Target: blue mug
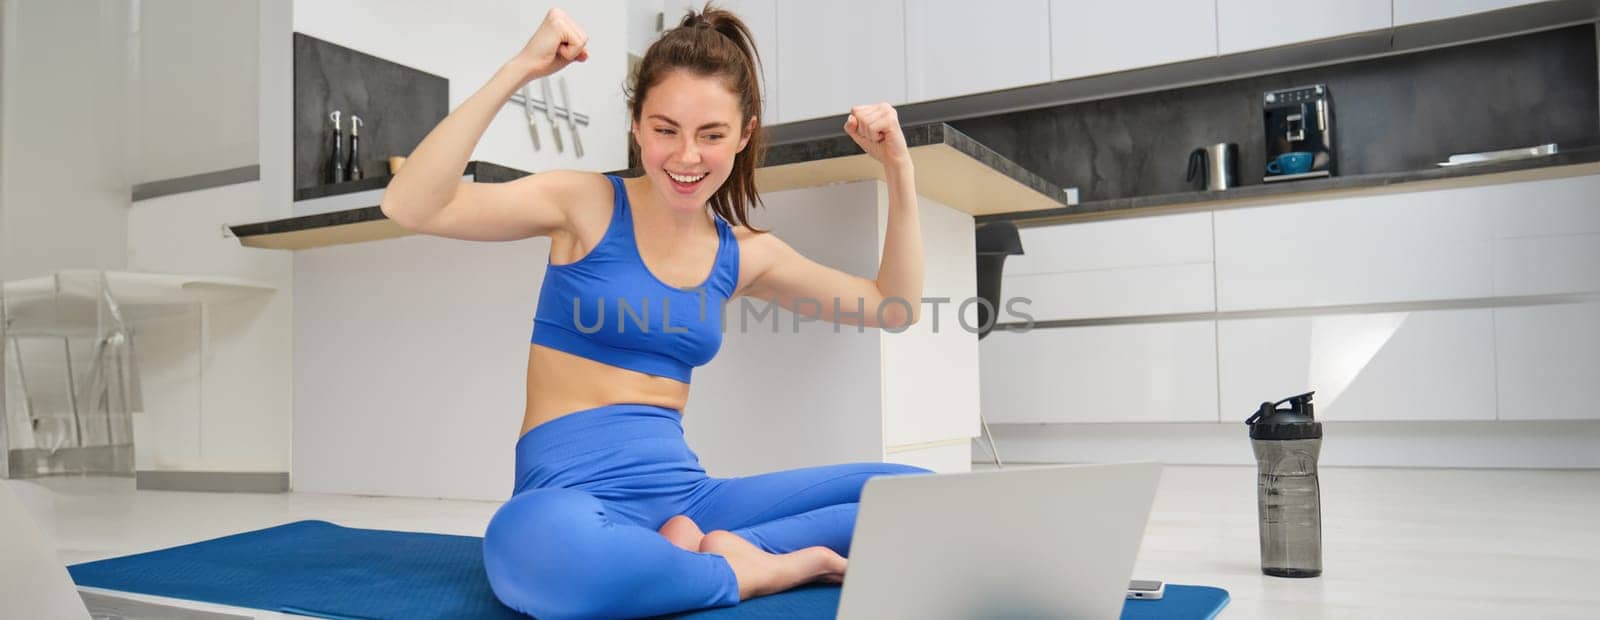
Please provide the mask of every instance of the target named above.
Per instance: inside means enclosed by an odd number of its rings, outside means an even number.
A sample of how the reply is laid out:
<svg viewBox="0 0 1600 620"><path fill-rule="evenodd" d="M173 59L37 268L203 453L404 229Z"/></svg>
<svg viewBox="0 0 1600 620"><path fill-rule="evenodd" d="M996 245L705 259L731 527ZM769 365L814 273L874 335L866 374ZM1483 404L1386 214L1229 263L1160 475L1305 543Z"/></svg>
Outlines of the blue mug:
<svg viewBox="0 0 1600 620"><path fill-rule="evenodd" d="M1267 171L1271 174L1298 174L1310 171L1313 160L1313 153L1303 151L1297 151L1282 154L1266 164Z"/></svg>

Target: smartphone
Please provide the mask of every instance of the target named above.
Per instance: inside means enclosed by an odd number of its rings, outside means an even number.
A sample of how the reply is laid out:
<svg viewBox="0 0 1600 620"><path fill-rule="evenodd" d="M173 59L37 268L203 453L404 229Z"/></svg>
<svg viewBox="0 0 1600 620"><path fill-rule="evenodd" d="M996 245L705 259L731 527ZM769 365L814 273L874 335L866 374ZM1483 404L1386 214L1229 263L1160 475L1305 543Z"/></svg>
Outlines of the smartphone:
<svg viewBox="0 0 1600 620"><path fill-rule="evenodd" d="M1164 582L1159 580L1132 580L1129 585L1126 597L1129 599L1156 600L1163 598L1164 594L1165 586Z"/></svg>

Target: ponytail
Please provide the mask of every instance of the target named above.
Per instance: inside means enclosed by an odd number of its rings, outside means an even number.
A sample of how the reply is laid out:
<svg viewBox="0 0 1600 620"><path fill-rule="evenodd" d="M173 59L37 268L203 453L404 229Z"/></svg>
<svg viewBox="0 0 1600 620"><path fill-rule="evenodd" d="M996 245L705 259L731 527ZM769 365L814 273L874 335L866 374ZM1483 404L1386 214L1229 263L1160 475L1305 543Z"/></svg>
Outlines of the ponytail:
<svg viewBox="0 0 1600 620"><path fill-rule="evenodd" d="M752 118L757 119L744 149L736 155L731 176L710 198L709 203L718 215L736 225L749 226L748 207L761 204L755 184L755 170L760 166L765 150L765 132L761 122L760 61L750 30L735 14L707 3L699 12L689 9L676 27L666 32L648 48L627 90L631 115L635 122L640 120L643 102L649 90L674 70L688 70L699 76L721 78L730 91L739 97L741 117L737 131L744 134ZM630 139L630 146L637 153L638 145Z"/></svg>

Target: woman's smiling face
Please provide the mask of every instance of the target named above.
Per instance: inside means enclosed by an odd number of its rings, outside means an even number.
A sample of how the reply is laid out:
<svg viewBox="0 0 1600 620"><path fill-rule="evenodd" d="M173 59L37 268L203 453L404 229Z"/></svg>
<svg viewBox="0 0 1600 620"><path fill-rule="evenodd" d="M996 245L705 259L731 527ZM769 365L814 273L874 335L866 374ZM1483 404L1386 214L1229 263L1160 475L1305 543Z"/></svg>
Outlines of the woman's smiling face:
<svg viewBox="0 0 1600 620"><path fill-rule="evenodd" d="M632 132L639 147L641 164L663 202L674 210L700 210L731 175L737 154L743 150L749 139L749 131L741 131L740 96L729 90L723 78L712 76L698 76L687 70L675 70L646 92L639 117L633 121Z"/></svg>

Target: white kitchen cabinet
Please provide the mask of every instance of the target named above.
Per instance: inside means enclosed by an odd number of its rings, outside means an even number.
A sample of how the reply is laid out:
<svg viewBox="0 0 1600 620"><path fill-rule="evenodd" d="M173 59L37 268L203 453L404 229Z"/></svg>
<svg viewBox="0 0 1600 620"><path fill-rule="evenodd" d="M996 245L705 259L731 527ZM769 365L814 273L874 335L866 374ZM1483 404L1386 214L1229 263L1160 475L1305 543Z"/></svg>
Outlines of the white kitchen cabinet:
<svg viewBox="0 0 1600 620"><path fill-rule="evenodd" d="M1062 80L1213 56L1217 54L1216 7L1214 3L1191 0L1123 0L1116 2L1073 0L1052 0L1050 4L1051 79Z"/></svg>
<svg viewBox="0 0 1600 620"><path fill-rule="evenodd" d="M1486 309L1428 311L1226 320L1218 321L1218 355L1222 418L1241 420L1262 403L1313 390L1318 418L1331 421L1493 420L1495 416L1495 350L1492 310Z"/></svg>
<svg viewBox="0 0 1600 620"><path fill-rule="evenodd" d="M1481 188L1481 192L1493 194L1493 283L1495 296L1517 296L1600 292L1600 212L1594 196L1600 196L1600 176L1591 175L1531 183Z"/></svg>
<svg viewBox="0 0 1600 620"><path fill-rule="evenodd" d="M772 124L779 122L777 80L779 60L778 55L777 0L721 0L715 5L735 13L749 28L754 39L762 67L763 123ZM675 27L688 9L701 10L705 3L692 0L673 0L665 6L664 27L669 28Z"/></svg>
<svg viewBox="0 0 1600 620"><path fill-rule="evenodd" d="M1391 28L1391 0L1347 0L1340 2L1301 2L1289 3L1278 0L1215 0L1219 54L1229 54Z"/></svg>
<svg viewBox="0 0 1600 620"><path fill-rule="evenodd" d="M1027 299L1019 308L1038 321L1215 311L1211 213L1194 213L1028 228L1020 230L1025 254L1008 257L1001 293L1004 299ZM1002 306L1001 321L1019 321L1009 315Z"/></svg>
<svg viewBox="0 0 1600 620"><path fill-rule="evenodd" d="M906 102L906 62L904 7L902 0L816 0L805 2L777 2L777 54L782 60L781 70L777 72L780 122L847 114L852 106L882 102L896 105Z"/></svg>
<svg viewBox="0 0 1600 620"><path fill-rule="evenodd" d="M1600 212L1593 197L1600 194L1600 174L1568 178L1327 200L1254 208L1224 210L1215 212L1217 307L1222 311L1600 292Z"/></svg>
<svg viewBox="0 0 1600 620"><path fill-rule="evenodd" d="M995 331L979 343L981 412L989 423L1154 422L1214 422L1218 421L1215 334L1213 321L1198 321L1040 329L1027 332Z"/></svg>
<svg viewBox="0 0 1600 620"><path fill-rule="evenodd" d="M1490 297L1492 293L1492 193L1476 187L1448 190L1343 198L1302 203L1219 211L1215 213L1217 304L1219 311L1314 307L1353 304L1426 301Z"/></svg>
<svg viewBox="0 0 1600 620"><path fill-rule="evenodd" d="M1394 25L1398 26L1450 18L1485 12L1522 5L1536 4L1547 0L1393 0L1393 15Z"/></svg>
<svg viewBox="0 0 1600 620"><path fill-rule="evenodd" d="M1212 264L1206 263L1137 267L1090 271L1009 276L1004 279L1001 294L1003 300L1014 305L999 308L999 321L1004 322L1063 320L1209 312L1215 309Z"/></svg>
<svg viewBox="0 0 1600 620"><path fill-rule="evenodd" d="M1600 292L1600 233L1494 239L1494 291L1497 296L1514 296Z"/></svg>
<svg viewBox="0 0 1600 620"><path fill-rule="evenodd" d="M1020 234L1025 254L1008 257L1005 269L1007 275L1069 272L1194 263L1209 263L1212 259L1212 214L1201 212L1020 228Z"/></svg>
<svg viewBox="0 0 1600 620"><path fill-rule="evenodd" d="M992 0L979 7L968 0L915 0L905 4L907 97L909 101L924 101L1050 82L1051 36L1050 6L1047 0Z"/></svg>
<svg viewBox="0 0 1600 620"><path fill-rule="evenodd" d="M1500 308L1494 309L1497 356L1497 376L1499 419L1506 420L1600 419L1600 402L1594 398L1594 387L1600 376L1600 302Z"/></svg>
<svg viewBox="0 0 1600 620"><path fill-rule="evenodd" d="M1600 233L1600 212L1595 197L1600 195L1600 174L1479 187L1468 190L1485 197L1492 206L1493 224L1496 238L1518 238Z"/></svg>

